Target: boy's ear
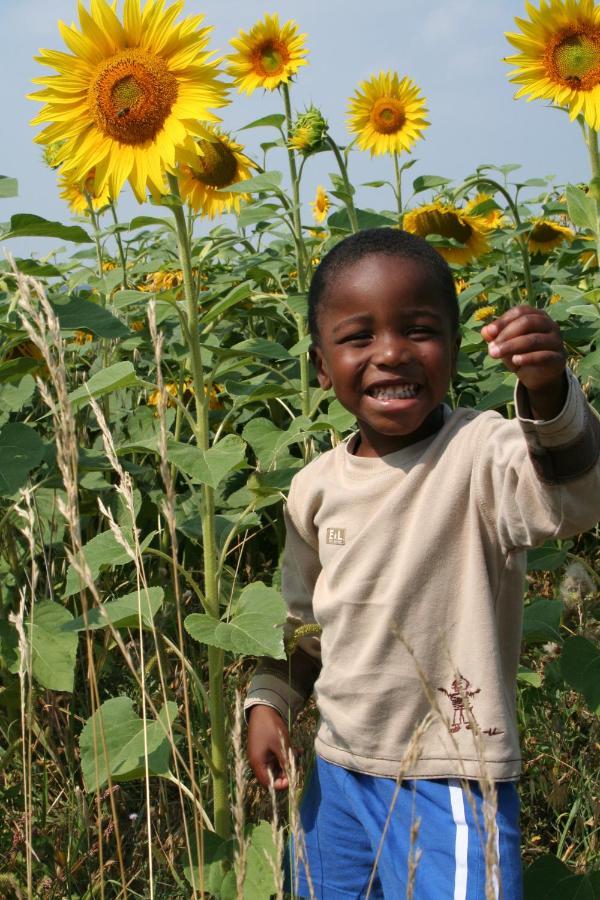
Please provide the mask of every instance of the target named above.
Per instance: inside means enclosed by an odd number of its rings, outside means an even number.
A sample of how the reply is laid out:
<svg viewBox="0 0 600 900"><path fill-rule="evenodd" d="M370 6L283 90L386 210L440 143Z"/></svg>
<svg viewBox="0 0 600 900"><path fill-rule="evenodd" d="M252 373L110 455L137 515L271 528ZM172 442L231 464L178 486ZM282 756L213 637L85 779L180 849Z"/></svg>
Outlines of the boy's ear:
<svg viewBox="0 0 600 900"><path fill-rule="evenodd" d="M320 386L323 390L327 390L331 388L332 384L321 349L317 344L311 344L309 348L309 355L315 369Z"/></svg>

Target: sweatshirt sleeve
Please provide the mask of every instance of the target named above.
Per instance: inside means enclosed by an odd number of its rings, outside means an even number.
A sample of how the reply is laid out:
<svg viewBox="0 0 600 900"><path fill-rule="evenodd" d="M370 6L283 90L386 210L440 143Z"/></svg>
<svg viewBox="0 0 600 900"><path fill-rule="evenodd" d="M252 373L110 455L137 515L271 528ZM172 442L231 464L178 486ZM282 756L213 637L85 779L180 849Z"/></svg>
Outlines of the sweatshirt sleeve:
<svg viewBox="0 0 600 900"><path fill-rule="evenodd" d="M321 667L320 638L313 633L298 634L297 629L305 625L316 625L312 604L313 591L321 570L316 535L312 536L302 530L294 513L295 495L298 481L293 479L284 513L286 536L282 565L282 592L288 608L288 613L284 629L285 646L293 645L285 661L266 657L260 659L250 684L244 707L246 713L254 705L261 704L270 706L277 710L286 722L292 723L311 694Z"/></svg>
<svg viewBox="0 0 600 900"><path fill-rule="evenodd" d="M526 389L518 382L515 392L516 419L509 422L496 415L489 420L489 432L482 434L474 472L477 494L482 513L499 538L504 552L534 547L551 538L565 538L593 527L600 517L600 420L587 401L576 377L567 369L568 391L564 406L557 416L549 421L532 419Z"/></svg>

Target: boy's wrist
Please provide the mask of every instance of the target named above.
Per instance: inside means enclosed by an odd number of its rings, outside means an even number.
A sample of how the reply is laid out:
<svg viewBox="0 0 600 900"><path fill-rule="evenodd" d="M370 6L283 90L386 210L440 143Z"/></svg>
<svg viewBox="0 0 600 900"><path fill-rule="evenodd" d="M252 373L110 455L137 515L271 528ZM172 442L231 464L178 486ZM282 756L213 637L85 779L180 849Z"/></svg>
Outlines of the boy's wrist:
<svg viewBox="0 0 600 900"><path fill-rule="evenodd" d="M532 389L523 385L526 392L532 419L549 421L557 417L563 408L567 399L569 386L567 372L563 370L560 376L553 382L542 388Z"/></svg>

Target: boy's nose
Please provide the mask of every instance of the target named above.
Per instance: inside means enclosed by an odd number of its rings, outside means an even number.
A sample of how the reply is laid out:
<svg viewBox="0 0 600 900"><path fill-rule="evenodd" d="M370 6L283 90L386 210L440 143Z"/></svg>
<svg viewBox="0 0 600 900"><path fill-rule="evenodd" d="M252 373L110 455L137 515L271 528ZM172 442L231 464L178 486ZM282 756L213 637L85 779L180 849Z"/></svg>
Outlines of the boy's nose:
<svg viewBox="0 0 600 900"><path fill-rule="evenodd" d="M372 362L376 364L390 366L396 366L408 362L412 359L411 342L400 335L383 337L373 345Z"/></svg>

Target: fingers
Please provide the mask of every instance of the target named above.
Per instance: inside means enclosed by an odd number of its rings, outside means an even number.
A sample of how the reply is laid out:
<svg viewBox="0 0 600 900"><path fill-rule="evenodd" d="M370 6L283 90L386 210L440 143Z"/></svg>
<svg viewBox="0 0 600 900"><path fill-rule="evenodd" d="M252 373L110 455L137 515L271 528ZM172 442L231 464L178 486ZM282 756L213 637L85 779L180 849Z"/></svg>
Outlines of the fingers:
<svg viewBox="0 0 600 900"><path fill-rule="evenodd" d="M489 344L489 354L494 358L503 359L506 363L516 367L527 364L538 364L554 366L564 364L564 349L558 326L544 311L524 306L511 309L482 330L482 335Z"/></svg>

